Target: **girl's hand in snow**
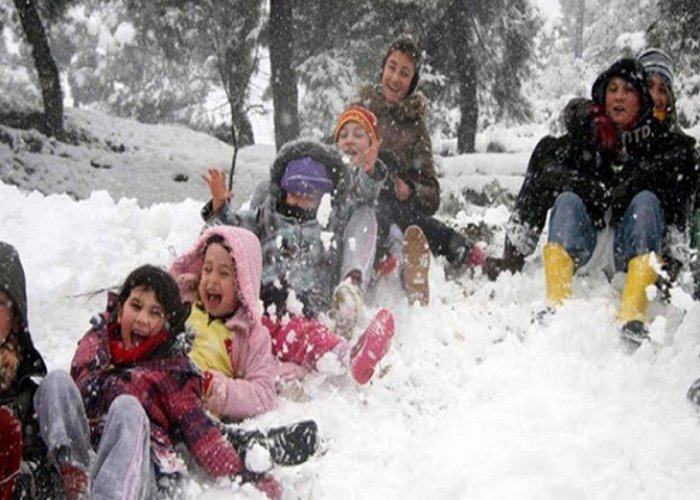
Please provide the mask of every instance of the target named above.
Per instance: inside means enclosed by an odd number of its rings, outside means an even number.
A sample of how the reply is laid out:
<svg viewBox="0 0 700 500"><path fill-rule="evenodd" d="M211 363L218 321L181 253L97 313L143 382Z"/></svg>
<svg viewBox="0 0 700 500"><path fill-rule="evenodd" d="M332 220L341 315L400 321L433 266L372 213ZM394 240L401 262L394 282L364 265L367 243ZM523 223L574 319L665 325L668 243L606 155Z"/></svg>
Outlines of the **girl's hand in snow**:
<svg viewBox="0 0 700 500"><path fill-rule="evenodd" d="M212 209L214 214L218 213L224 206L234 195L226 186L226 173L222 170L218 170L213 168L209 168L207 174L203 174L202 178L208 185L212 198Z"/></svg>

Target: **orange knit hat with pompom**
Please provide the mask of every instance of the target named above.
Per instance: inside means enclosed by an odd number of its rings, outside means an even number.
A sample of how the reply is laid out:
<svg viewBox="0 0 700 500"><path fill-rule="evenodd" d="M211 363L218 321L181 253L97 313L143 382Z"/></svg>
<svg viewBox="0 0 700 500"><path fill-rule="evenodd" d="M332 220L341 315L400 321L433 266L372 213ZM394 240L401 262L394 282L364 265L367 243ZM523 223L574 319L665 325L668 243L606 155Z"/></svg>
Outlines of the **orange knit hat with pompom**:
<svg viewBox="0 0 700 500"><path fill-rule="evenodd" d="M346 123L351 122L356 122L360 124L369 136L372 144L376 143L379 139L379 134L377 118L370 110L360 105L351 105L342 112L337 121L334 134L334 141L337 142L341 130Z"/></svg>

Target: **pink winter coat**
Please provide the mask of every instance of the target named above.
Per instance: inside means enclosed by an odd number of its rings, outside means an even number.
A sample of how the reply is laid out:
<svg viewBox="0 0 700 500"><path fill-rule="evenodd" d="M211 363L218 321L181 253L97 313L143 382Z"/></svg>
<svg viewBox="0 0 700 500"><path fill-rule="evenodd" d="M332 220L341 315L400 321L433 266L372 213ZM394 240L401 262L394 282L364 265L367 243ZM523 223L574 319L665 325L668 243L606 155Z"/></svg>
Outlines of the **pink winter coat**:
<svg viewBox="0 0 700 500"><path fill-rule="evenodd" d="M276 361L272 354L270 337L267 330L262 324L259 298L262 268L261 248L257 236L245 229L228 226L216 226L205 230L193 248L175 260L170 271L179 284L183 299L194 303L197 283L202 270L207 242L212 236L217 235L223 238L225 246L229 248L236 267L240 305L234 315L226 321L226 326L232 333L228 354L235 369L235 378L230 378L218 372L213 372L211 394L205 405L208 409L220 415L236 420L240 420L261 414L274 408L278 401L275 387Z"/></svg>

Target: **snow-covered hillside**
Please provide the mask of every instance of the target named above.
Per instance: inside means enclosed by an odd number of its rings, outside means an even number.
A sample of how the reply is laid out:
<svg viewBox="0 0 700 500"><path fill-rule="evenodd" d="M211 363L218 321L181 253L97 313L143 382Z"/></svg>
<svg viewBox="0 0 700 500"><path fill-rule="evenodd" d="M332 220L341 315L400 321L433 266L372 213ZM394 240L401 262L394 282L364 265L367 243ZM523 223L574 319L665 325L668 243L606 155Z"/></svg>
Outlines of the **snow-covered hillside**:
<svg viewBox="0 0 700 500"><path fill-rule="evenodd" d="M682 289L675 289L670 304L655 305L652 330L657 342L630 354L619 341L613 322L620 292L598 274L575 280L574 299L553 314L543 314L544 283L541 262L536 255L520 275L503 275L495 284L480 276L448 283L443 276L442 260L432 261L430 306L409 306L394 282L382 285L371 306L389 306L397 318L397 332L390 352L382 362L381 375L364 387L317 373L303 383L304 397L283 400L280 408L243 425L263 427L310 418L317 420L324 440L323 452L303 465L272 470L286 490L286 498L320 499L597 498L696 498L700 485L700 424L697 411L685 398L685 390L700 373L700 307ZM30 325L37 345L51 368L68 368L77 341L89 326L88 319L104 307L104 293L90 293L118 284L133 267L148 262L165 266L193 243L201 227L199 210L207 192L199 177L208 164L227 168L231 149L212 139L177 127L156 127L70 110L68 122L92 132L95 146L81 147L49 143L30 153L23 142L0 143L0 169L14 169L21 163L35 169L27 178L16 169L15 181L24 188L0 184L0 238L18 247L27 273ZM531 151L525 146L513 154L481 154L441 159L445 196L499 179L514 192ZM273 147L259 146L242 150L234 186L242 203L254 183L265 176L273 154ZM496 246L508 208L465 205L455 217L457 224L484 221L496 228ZM232 486L190 483L188 493L191 498L231 498ZM27 187L51 193L67 191L80 197L32 192ZM112 152L106 141L125 146L124 152ZM89 166L92 160L112 165L109 169ZM188 182L173 182L175 174L186 174ZM247 498L260 497L255 491L236 492ZM27 134L5 130L13 139Z"/></svg>

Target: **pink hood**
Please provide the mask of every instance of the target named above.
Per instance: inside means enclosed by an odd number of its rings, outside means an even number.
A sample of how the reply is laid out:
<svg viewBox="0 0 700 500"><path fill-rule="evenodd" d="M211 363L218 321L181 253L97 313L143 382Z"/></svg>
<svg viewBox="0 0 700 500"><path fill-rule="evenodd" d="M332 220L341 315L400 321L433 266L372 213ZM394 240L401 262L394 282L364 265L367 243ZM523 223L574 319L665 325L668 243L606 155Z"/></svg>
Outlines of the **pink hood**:
<svg viewBox="0 0 700 500"><path fill-rule="evenodd" d="M239 304L238 309L226 323L226 327L232 332L231 341L227 351L236 372L234 379L212 370L211 394L204 404L209 410L235 420L240 420L258 415L274 408L278 402L275 387L277 363L272 354L270 335L261 322L261 304L259 297L262 268L261 249L257 236L245 229L228 226L217 226L206 230L192 249L174 261L170 271L177 281L184 300L195 302L196 286L203 266L206 244L211 236L220 236L229 249L236 266Z"/></svg>
<svg viewBox="0 0 700 500"><path fill-rule="evenodd" d="M224 245L229 248L236 267L238 286L238 297L246 311L246 315L251 322L255 324L260 322L262 313L262 306L259 298L262 273L262 260L261 247L258 239L253 233L246 229L230 226L214 226L202 233L196 244L187 252L175 260L171 267L170 272L178 283L184 301L195 302L197 281L203 267L204 255L208 240L213 236L220 236L224 241ZM230 327L235 325L226 325Z"/></svg>

